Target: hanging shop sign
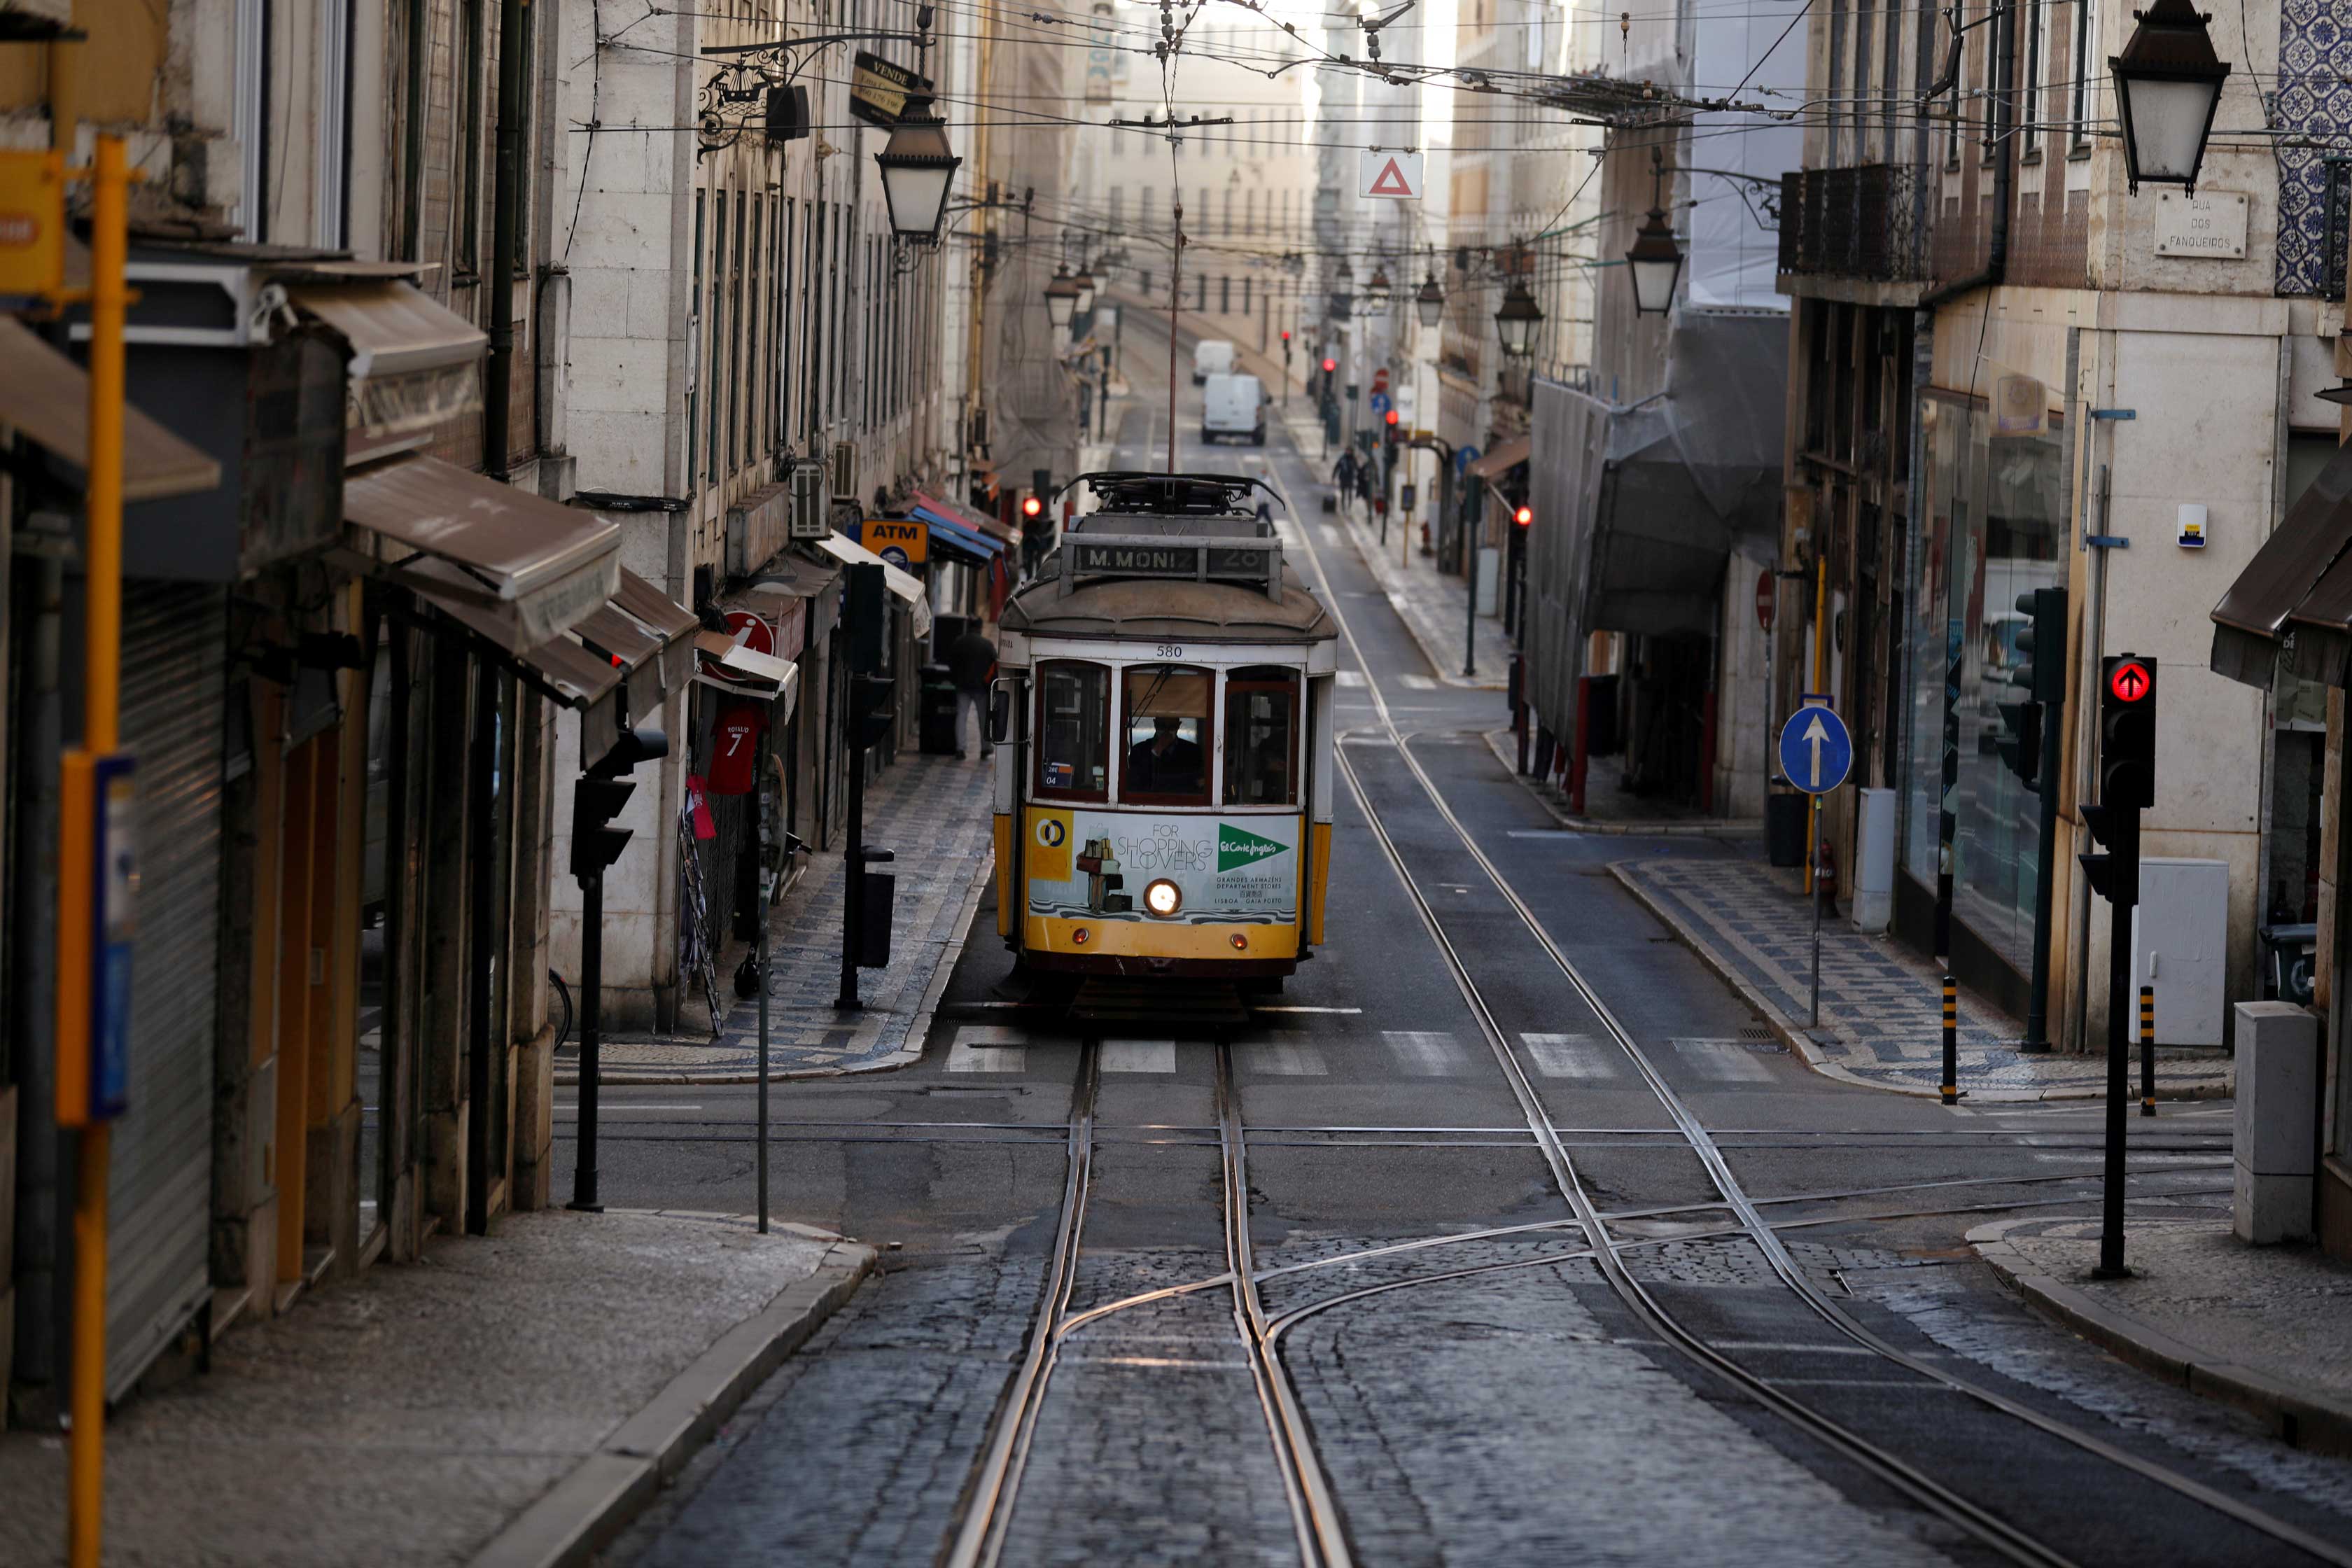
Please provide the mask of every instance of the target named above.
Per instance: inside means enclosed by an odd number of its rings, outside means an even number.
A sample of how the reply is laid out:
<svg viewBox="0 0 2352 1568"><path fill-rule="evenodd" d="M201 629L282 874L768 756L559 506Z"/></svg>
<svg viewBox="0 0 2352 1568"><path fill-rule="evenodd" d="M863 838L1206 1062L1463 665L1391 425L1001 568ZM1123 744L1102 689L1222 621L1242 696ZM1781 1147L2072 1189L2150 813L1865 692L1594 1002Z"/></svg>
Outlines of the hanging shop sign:
<svg viewBox="0 0 2352 1568"><path fill-rule="evenodd" d="M890 564L903 570L926 563L928 555L929 526L919 520L866 519L861 525L859 542Z"/></svg>
<svg viewBox="0 0 2352 1568"><path fill-rule="evenodd" d="M849 97L850 111L860 119L885 129L895 128L910 94L931 95L934 89L932 79L874 54L860 50L855 54Z"/></svg>
<svg viewBox="0 0 2352 1568"><path fill-rule="evenodd" d="M41 295L55 292L62 283L66 217L63 155L53 152L0 151L0 294Z"/></svg>

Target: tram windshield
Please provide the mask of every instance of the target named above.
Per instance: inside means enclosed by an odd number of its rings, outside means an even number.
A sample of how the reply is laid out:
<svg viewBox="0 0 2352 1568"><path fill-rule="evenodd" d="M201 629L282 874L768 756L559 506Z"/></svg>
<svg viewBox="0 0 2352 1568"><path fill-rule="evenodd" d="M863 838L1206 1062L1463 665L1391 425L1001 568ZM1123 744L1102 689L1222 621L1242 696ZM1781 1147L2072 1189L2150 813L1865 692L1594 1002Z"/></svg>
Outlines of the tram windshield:
<svg viewBox="0 0 2352 1568"><path fill-rule="evenodd" d="M1101 800L1108 796L1109 716L1109 669L1099 665L1055 661L1040 665L1037 792L1042 795Z"/></svg>
<svg viewBox="0 0 2352 1568"><path fill-rule="evenodd" d="M1211 750L1210 719L1213 676L1210 670L1171 665L1133 666L1125 671L1123 715L1126 752L1120 788L1121 799L1171 805L1208 805L1211 797L1207 759Z"/></svg>
<svg viewBox="0 0 2352 1568"><path fill-rule="evenodd" d="M1297 754L1297 673L1278 666L1235 669L1227 677L1225 715L1225 763L1224 803L1229 805L1277 805L1297 804L1298 797Z"/></svg>

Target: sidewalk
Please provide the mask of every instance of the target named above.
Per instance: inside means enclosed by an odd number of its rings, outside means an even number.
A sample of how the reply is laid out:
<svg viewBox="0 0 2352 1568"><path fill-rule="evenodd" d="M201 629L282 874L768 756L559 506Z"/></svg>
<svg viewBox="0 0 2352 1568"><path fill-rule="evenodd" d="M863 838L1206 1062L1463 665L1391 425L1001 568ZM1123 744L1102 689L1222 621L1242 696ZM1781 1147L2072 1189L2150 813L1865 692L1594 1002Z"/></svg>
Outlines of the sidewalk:
<svg viewBox="0 0 2352 1568"><path fill-rule="evenodd" d="M2210 1218L2132 1219L2126 1231L2127 1279L2099 1281L2089 1277L2098 1251L2098 1225L2085 1220L2021 1219L1978 1226L1967 1238L2008 1285L2084 1336L2158 1376L2255 1413L2289 1444L2336 1454L2352 1454L2352 1268L2306 1247L2252 1247L2235 1239L2225 1214Z"/></svg>
<svg viewBox="0 0 2352 1568"><path fill-rule="evenodd" d="M860 972L861 1012L837 1011L845 880L840 853L821 854L771 915L769 971L771 1077L825 1076L899 1067L918 1059L940 994L956 963L993 863L989 765L980 761L904 753L866 791L865 842L898 856L885 869L896 876L891 964ZM734 997L730 971L719 976L729 1009L715 1040L704 1034L607 1037L599 1047L601 1082L749 1082L757 1079L759 999ZM556 1056L556 1083L577 1083L577 1035Z"/></svg>
<svg viewBox="0 0 2352 1568"><path fill-rule="evenodd" d="M1438 678L1446 686L1482 690L1506 690L1512 650L1498 616L1479 616L1475 629L1476 677L1462 676L1468 589L1463 578L1438 572L1434 558L1418 553L1419 522L1404 526L1393 518L1387 545L1381 544L1378 521L1360 500L1331 514L1320 510L1322 499L1332 491L1328 463L1320 458L1322 426L1301 400L1296 400L1284 420L1318 484L1295 498L1299 527L1322 526L1327 542L1351 540ZM1435 497L1427 498L1429 510L1434 511Z"/></svg>
<svg viewBox="0 0 2352 1568"><path fill-rule="evenodd" d="M211 1373L129 1401L112 1419L107 1440L105 1561L115 1565L367 1563L378 1568L465 1563L523 1565L584 1560L849 1293L873 1263L873 1250L806 1233L760 1236L738 1217L616 1211L594 1216L553 1210L502 1217L493 1237L438 1238L421 1265L376 1267L352 1283L310 1294L286 1317L234 1328L213 1347ZM62 1438L18 1432L0 1438L0 1562L62 1563L66 1467Z"/></svg>
<svg viewBox="0 0 2352 1568"><path fill-rule="evenodd" d="M1864 936L1846 918L1825 911L1822 925L1821 1026L1808 1029L1812 923L1807 900L1781 886L1768 865L1750 858L1663 858L1615 863L1613 874L1760 1013L1783 1042L1824 1075L1893 1092L1937 1096L1941 1086L1941 976L1889 938ZM1960 1089L1977 1102L2098 1098L2105 1090L2105 1063L2102 1057L2018 1051L2022 1026L1961 992L1958 1054ZM2156 1090L2164 1099L2217 1098L2231 1092L2232 1065L2225 1054L2158 1052Z"/></svg>
<svg viewBox="0 0 2352 1568"><path fill-rule="evenodd" d="M1507 728L1486 731L1486 742L1505 769L1528 789L1563 826L1580 833L1651 837L1753 837L1762 835L1763 824L1759 817L1721 817L1672 801L1633 795L1619 786L1622 772L1617 756L1592 760L1588 766L1585 814L1570 813L1568 792L1549 780L1517 773L1517 737Z"/></svg>

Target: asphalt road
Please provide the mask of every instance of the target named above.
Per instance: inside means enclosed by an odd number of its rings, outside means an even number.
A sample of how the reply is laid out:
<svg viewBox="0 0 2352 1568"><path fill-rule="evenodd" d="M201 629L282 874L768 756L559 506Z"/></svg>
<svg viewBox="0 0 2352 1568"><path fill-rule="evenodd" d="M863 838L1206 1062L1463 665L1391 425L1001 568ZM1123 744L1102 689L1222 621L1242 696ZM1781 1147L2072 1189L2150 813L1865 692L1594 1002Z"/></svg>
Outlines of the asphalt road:
<svg viewBox="0 0 2352 1568"><path fill-rule="evenodd" d="M2331 1542L2352 1542L2352 1468L2279 1447L2229 1413L2136 1374L2018 1307L1960 1245L1968 1227L2000 1214L2095 1213L2098 1119L2092 1109L1950 1110L1811 1075L1608 875L1613 858L1747 853L1734 842L1601 838L1562 833L1479 739L1501 721L1499 697L1423 681L1429 666L1347 542L1319 521L1313 466L1275 428L1267 448L1197 448L1197 393L1183 387L1181 462L1265 474L1298 502L1287 547L1348 622L1339 730L1364 797L1463 968L1457 976L1353 792L1339 795L1328 944L1232 1049L1228 1089L1210 1044L1108 1041L1097 1055L998 993L1009 963L981 914L921 1063L888 1075L788 1084L778 1091L773 1191L779 1215L891 1247L887 1270L782 1371L606 1558L633 1563L919 1563L940 1560L962 1522L1058 1253L1073 1110L1091 1111L1094 1149L1064 1319L1128 1301L1065 1335L994 1518L1005 1563L1299 1563L1301 1516L1229 1287L1132 1299L1219 1279L1228 1265L1220 1092L1246 1126L1247 1243L1268 1318L1350 1296L1287 1327L1281 1363L1349 1556L1362 1563L1982 1563L2000 1556L1965 1526L1670 1346L1592 1258L1528 1114L1530 1092L1592 1205L1637 1246L1624 1266L1664 1310L1866 1444L2035 1538L2052 1563L2257 1564L2312 1559L2222 1512L1832 1335L1727 1221L1704 1164L1608 1022L1571 984L1463 837L1475 841L1775 1223L1791 1261L1836 1309L1913 1356ZM626 1088L606 1096L603 1182L608 1204L747 1211L753 1205L750 1089ZM2177 1110L2135 1163L2141 1205L2211 1204L2227 1183L2227 1107ZM1164 384L1163 339L1129 319L1126 372L1139 391ZM1160 405L1122 409L1122 464L1157 463ZM1526 1071L1516 1085L1460 983L1465 975ZM976 1071L950 1047L972 1029L1004 1050Z"/></svg>

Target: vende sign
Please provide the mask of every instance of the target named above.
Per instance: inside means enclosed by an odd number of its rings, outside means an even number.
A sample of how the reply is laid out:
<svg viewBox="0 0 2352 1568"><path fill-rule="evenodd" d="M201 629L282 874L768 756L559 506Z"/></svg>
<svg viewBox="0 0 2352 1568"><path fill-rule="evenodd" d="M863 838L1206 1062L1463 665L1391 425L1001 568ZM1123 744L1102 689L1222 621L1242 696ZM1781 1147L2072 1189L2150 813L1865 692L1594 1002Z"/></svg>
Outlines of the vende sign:
<svg viewBox="0 0 2352 1568"><path fill-rule="evenodd" d="M1423 155L1418 153L1386 151L1360 152L1360 197L1419 201L1423 194Z"/></svg>

